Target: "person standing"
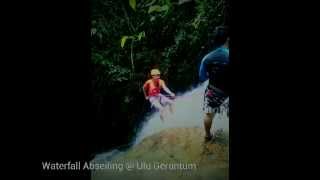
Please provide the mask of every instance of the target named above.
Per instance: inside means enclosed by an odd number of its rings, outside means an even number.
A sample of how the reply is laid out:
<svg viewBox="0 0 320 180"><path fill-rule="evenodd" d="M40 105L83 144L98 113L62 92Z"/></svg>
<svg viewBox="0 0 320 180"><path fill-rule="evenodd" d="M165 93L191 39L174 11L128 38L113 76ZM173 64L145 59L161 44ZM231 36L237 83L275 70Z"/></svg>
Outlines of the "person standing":
<svg viewBox="0 0 320 180"><path fill-rule="evenodd" d="M229 62L229 37L228 28L225 26L219 26L216 30L216 35L214 41L215 49L209 53L202 59L199 72L199 79L201 83L209 79L209 82L204 95L204 106L203 110L205 111L204 121L205 133L205 141L210 141L216 136L210 132L211 127L213 123L214 116L218 111L223 102L228 98L228 93L227 82Z"/></svg>

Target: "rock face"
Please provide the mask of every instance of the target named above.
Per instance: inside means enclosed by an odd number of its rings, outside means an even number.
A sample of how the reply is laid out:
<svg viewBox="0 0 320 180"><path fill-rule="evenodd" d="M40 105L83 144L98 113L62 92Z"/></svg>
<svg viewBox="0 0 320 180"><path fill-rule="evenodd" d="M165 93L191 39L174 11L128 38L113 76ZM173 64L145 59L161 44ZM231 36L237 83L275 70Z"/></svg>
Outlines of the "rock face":
<svg viewBox="0 0 320 180"><path fill-rule="evenodd" d="M110 180L115 179L125 179L150 180L183 179L194 180L192 179L203 180L224 180L228 179L228 171L229 167L228 158L229 152L228 147L228 134L221 131L216 133L216 139L213 141L205 143L204 140L204 130L201 128L172 128L161 131L161 132L145 138L142 142L137 145L132 147L127 151L114 157L111 161L115 163L123 164L123 169L121 170L108 169L92 171L92 180L99 180L106 179Z"/></svg>

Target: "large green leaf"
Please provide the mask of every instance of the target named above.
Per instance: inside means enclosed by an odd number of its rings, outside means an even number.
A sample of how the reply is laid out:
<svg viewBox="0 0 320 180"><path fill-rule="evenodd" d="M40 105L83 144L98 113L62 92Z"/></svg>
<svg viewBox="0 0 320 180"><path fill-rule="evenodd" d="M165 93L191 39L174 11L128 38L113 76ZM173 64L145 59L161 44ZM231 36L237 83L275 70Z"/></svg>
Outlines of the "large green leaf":
<svg viewBox="0 0 320 180"><path fill-rule="evenodd" d="M141 38L145 37L145 32L143 31L144 32L140 32L138 35L138 40L141 40Z"/></svg>
<svg viewBox="0 0 320 180"><path fill-rule="evenodd" d="M153 5L155 6L150 6L148 12L149 14L155 11L157 12L161 12L161 6L157 5Z"/></svg>
<svg viewBox="0 0 320 180"><path fill-rule="evenodd" d="M121 39L121 47L123 48L125 44L127 39L128 39L128 36L123 36Z"/></svg>
<svg viewBox="0 0 320 180"><path fill-rule="evenodd" d="M136 10L136 0L129 0L129 4L133 10Z"/></svg>
<svg viewBox="0 0 320 180"><path fill-rule="evenodd" d="M169 8L169 6L167 5L162 6L158 5L153 5L155 6L150 6L148 12L149 14L153 12L158 12L167 11Z"/></svg>
<svg viewBox="0 0 320 180"><path fill-rule="evenodd" d="M164 5L161 7L161 11L168 11L169 7L168 5Z"/></svg>
<svg viewBox="0 0 320 180"><path fill-rule="evenodd" d="M128 39L135 40L136 39L135 36L122 36L121 41L121 47L123 48L125 44Z"/></svg>

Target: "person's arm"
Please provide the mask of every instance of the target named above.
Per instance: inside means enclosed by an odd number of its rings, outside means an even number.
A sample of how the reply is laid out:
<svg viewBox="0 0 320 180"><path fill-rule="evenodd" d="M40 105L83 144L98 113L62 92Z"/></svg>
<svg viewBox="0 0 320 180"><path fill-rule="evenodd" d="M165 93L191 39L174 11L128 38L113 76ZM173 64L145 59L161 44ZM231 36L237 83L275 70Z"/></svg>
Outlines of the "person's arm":
<svg viewBox="0 0 320 180"><path fill-rule="evenodd" d="M161 86L165 92L169 94L174 97L176 95L174 93L170 91L168 87L166 85L164 81L162 79L161 83L162 81Z"/></svg>
<svg viewBox="0 0 320 180"><path fill-rule="evenodd" d="M201 83L207 80L208 78L207 70L206 65L207 56L206 56L202 59L199 71L199 80Z"/></svg>
<svg viewBox="0 0 320 180"><path fill-rule="evenodd" d="M221 57L224 53L221 52L221 50L217 50L213 51L208 54L202 59L199 72L199 81L202 83L208 79L207 65L215 62L219 62L221 61Z"/></svg>
<svg viewBox="0 0 320 180"><path fill-rule="evenodd" d="M148 98L146 90L148 85L148 81L146 82L145 83L142 88L143 90L144 95L145 99L149 99Z"/></svg>

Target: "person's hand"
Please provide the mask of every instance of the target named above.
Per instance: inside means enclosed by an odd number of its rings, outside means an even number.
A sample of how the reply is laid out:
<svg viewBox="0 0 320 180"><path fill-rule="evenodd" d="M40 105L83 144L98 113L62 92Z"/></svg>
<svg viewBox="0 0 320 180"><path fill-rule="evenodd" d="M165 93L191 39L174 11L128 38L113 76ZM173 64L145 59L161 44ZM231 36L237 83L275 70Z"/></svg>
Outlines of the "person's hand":
<svg viewBox="0 0 320 180"><path fill-rule="evenodd" d="M148 100L149 98L149 96L145 96L145 99Z"/></svg>

